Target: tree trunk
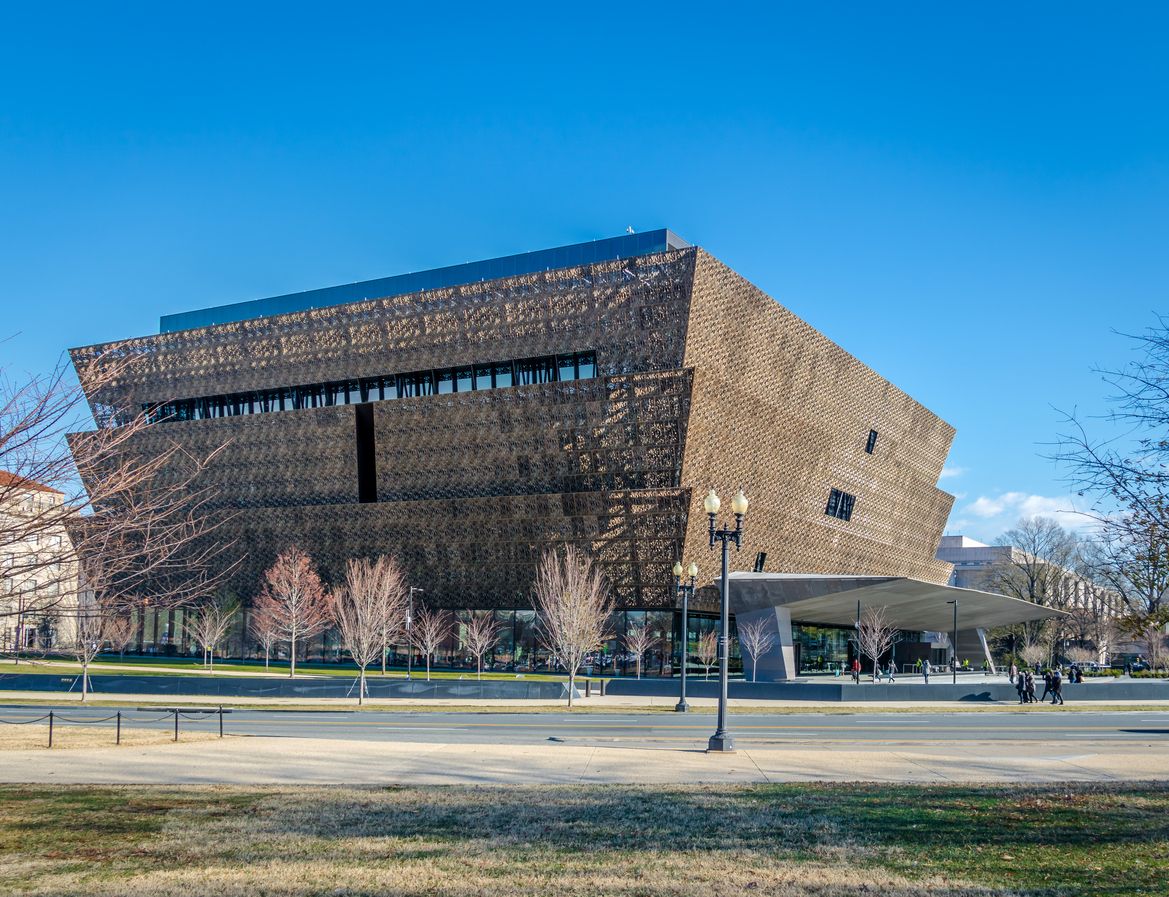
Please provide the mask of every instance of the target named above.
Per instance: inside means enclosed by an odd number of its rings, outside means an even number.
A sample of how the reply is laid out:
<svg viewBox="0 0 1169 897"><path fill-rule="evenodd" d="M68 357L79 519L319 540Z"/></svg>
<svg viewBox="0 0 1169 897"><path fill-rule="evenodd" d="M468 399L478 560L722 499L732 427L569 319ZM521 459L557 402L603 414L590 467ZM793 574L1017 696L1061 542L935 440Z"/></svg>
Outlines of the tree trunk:
<svg viewBox="0 0 1169 897"><path fill-rule="evenodd" d="M294 635L290 641L290 670L289 677L294 679L296 666L296 638Z"/></svg>
<svg viewBox="0 0 1169 897"><path fill-rule="evenodd" d="M431 657L430 653L427 653L426 658L426 680L429 682L431 679Z"/></svg>
<svg viewBox="0 0 1169 897"><path fill-rule="evenodd" d="M82 684L81 701L84 702L86 700L88 692L88 661L83 658L82 665Z"/></svg>
<svg viewBox="0 0 1169 897"><path fill-rule="evenodd" d="M575 674L570 671L568 681L568 709L572 710L574 690Z"/></svg>
<svg viewBox="0 0 1169 897"><path fill-rule="evenodd" d="M481 681L482 663L482 658L480 654L477 658L477 680Z"/></svg>
<svg viewBox="0 0 1169 897"><path fill-rule="evenodd" d="M755 683L757 682L757 659L753 657L752 660L752 682Z"/></svg>
<svg viewBox="0 0 1169 897"><path fill-rule="evenodd" d="M639 681L641 677L641 659L640 654L636 661L636 677Z"/></svg>
<svg viewBox="0 0 1169 897"><path fill-rule="evenodd" d="M366 687L366 679L365 681L366 671L363 665L360 669L359 684L359 693L358 700L359 706L363 705L364 698Z"/></svg>
<svg viewBox="0 0 1169 897"><path fill-rule="evenodd" d="M213 647L208 651L209 665L209 675L213 675L214 671L214 649Z"/></svg>
<svg viewBox="0 0 1169 897"><path fill-rule="evenodd" d="M266 645L265 648L265 670L267 673L269 669L270 647Z"/></svg>

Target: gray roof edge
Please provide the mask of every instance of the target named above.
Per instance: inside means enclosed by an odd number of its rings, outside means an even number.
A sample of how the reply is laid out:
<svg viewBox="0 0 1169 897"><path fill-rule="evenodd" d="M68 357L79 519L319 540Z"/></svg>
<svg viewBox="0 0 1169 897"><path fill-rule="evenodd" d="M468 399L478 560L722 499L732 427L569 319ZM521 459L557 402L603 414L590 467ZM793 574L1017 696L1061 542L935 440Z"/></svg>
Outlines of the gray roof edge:
<svg viewBox="0 0 1169 897"><path fill-rule="evenodd" d="M160 316L160 334L345 304L522 275L687 248L692 245L667 228L651 230L428 269L275 296L258 298Z"/></svg>

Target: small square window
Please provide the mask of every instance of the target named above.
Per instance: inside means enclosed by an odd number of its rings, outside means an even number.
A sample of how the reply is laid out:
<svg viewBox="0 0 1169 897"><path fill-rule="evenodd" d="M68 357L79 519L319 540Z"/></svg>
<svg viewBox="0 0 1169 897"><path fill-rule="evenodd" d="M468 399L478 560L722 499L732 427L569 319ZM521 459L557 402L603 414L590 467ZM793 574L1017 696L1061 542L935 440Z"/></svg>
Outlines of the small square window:
<svg viewBox="0 0 1169 897"><path fill-rule="evenodd" d="M825 514L844 521L850 521L855 501L855 496L834 488L830 491L830 495L825 510Z"/></svg>

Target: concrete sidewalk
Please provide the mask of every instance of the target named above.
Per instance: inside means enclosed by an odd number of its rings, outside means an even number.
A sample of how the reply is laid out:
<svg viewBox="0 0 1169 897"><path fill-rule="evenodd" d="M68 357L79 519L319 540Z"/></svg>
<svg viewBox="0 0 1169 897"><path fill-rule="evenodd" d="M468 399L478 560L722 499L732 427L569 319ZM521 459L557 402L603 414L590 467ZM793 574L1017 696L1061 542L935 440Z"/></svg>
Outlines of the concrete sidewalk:
<svg viewBox="0 0 1169 897"><path fill-rule="evenodd" d="M745 783L808 781L867 781L915 783L1163 780L1169 778L1169 758L1159 745L1084 741L1022 756L1009 745L982 743L863 747L801 744L786 748L750 749L727 755L705 753L697 742L692 750L669 747L628 748L562 744L510 745L340 741L292 738L229 737L221 741L170 744L150 747L7 751L0 754L0 780L10 783L150 784L472 784L485 785L595 783L679 784L700 782Z"/></svg>

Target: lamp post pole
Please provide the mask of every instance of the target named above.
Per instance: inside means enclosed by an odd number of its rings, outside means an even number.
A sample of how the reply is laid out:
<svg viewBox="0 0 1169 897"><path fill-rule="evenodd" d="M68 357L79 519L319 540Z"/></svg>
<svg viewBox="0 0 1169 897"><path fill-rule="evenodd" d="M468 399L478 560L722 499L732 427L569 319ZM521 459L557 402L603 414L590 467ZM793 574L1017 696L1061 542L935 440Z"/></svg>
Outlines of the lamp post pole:
<svg viewBox="0 0 1169 897"><path fill-rule="evenodd" d="M958 663L957 646L958 622L958 599L946 602L954 605L953 621L952 656L951 662L952 670L952 683L956 685L956 675Z"/></svg>
<svg viewBox="0 0 1169 897"><path fill-rule="evenodd" d="M424 593L423 589L411 586L409 588L409 602L406 620L407 648L407 679L412 679L412 659L413 655L412 632L412 621L414 610L414 596L415 592Z"/></svg>
<svg viewBox="0 0 1169 897"><path fill-rule="evenodd" d="M731 752L735 750L733 738L727 730L727 716L729 664L729 544L734 542L736 549L741 548L742 522L748 506L748 501L741 488L732 499L732 509L735 519L735 529L716 528L716 516L721 506L721 501L712 487L703 503L709 519L709 547L713 550L716 541L721 542L721 589L720 636L718 647L720 678L720 690L716 731L708 741L708 751Z"/></svg>
<svg viewBox="0 0 1169 897"><path fill-rule="evenodd" d="M685 572L690 576L688 584L682 582L683 569L680 562L676 562L673 569L676 591L682 601L680 698L675 707L675 712L686 712L690 709L686 699L687 670L688 658L688 600L694 593L698 569L696 563L691 563Z"/></svg>

